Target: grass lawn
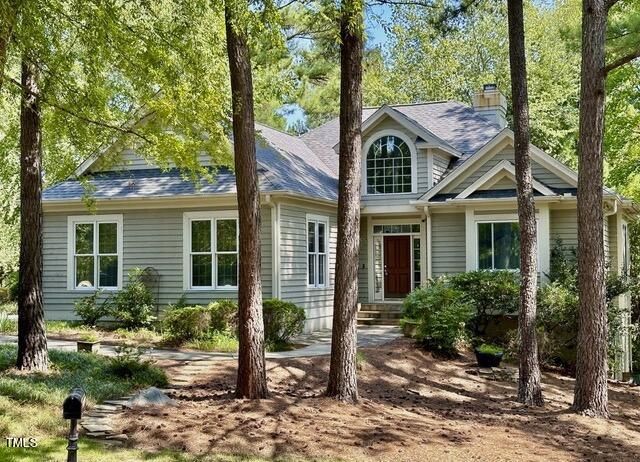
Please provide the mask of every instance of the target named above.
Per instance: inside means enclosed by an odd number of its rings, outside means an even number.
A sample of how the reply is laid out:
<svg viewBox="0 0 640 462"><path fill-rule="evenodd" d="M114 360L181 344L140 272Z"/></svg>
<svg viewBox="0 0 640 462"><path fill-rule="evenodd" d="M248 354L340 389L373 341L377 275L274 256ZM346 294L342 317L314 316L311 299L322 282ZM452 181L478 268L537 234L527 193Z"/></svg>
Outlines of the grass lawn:
<svg viewBox="0 0 640 462"><path fill-rule="evenodd" d="M49 352L51 364L50 372L46 374L22 374L13 369L16 353L15 346L0 346L0 460L8 462L29 461L37 462L66 460L68 422L62 419L61 405L69 390L76 385L83 385L87 393L89 406L106 399L122 397L136 389L152 385L165 386L166 377L163 371L153 366L140 367L129 380L112 373L111 359L86 353L64 352L55 349ZM238 461L258 462L269 460L254 456L223 454L195 455L173 450L139 450L114 446L80 436L78 459L87 462L130 462L140 461L163 462L234 462ZM5 441L6 437L33 437L37 439L37 446L33 448L7 448Z"/></svg>

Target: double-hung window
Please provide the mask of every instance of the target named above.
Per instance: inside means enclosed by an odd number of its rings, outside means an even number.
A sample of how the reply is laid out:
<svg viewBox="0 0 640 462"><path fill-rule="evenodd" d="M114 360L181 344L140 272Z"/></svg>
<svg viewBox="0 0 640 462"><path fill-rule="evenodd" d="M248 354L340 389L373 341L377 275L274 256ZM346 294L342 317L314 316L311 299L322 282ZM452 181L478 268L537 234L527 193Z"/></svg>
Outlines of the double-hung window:
<svg viewBox="0 0 640 462"><path fill-rule="evenodd" d="M310 287L324 287L328 286L327 280L328 278L328 236L329 230L327 218L309 215L307 218L307 282Z"/></svg>
<svg viewBox="0 0 640 462"><path fill-rule="evenodd" d="M236 212L225 212L211 213L195 212L185 214L185 273L188 277L185 285L187 289L236 289L238 285L238 222Z"/></svg>
<svg viewBox="0 0 640 462"><path fill-rule="evenodd" d="M115 290L121 288L122 274L122 215L116 215L68 217L68 286L69 290L80 289L110 289Z"/></svg>
<svg viewBox="0 0 640 462"><path fill-rule="evenodd" d="M478 265L478 269L501 270L519 270L520 262L519 223L510 221L508 222L481 222L477 223Z"/></svg>

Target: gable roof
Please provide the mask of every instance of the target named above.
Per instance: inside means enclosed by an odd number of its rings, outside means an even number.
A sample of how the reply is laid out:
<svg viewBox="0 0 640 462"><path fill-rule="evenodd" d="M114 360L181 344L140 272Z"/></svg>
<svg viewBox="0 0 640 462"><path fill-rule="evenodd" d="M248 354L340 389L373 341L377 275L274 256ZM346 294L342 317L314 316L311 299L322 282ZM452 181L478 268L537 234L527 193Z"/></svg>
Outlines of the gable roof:
<svg viewBox="0 0 640 462"><path fill-rule="evenodd" d="M202 196L218 194L232 194L236 192L235 176L232 170L223 167L215 173L213 183L202 179L196 183L184 177L177 168L166 170L152 168L141 170L130 170L99 172L84 175L89 184L89 189L85 189L83 182L74 177L46 189L43 193L43 201L80 200L88 194L93 198L101 199L188 196ZM281 192L294 193L309 197L333 201L337 200L337 177L325 163L299 138L256 123L256 130L259 134L256 140L256 154L258 165L258 173L261 192ZM86 172L92 163L86 162L82 166ZM96 161L100 156L91 156L92 162Z"/></svg>
<svg viewBox="0 0 640 462"><path fill-rule="evenodd" d="M441 101L424 103L391 105L378 107L363 108L363 119L364 123L383 107L387 107L394 110L407 120L432 134L461 155L461 161L472 155L500 132L500 127L479 115L470 107L455 101ZM328 122L302 135L301 138L336 174L338 169L338 156L333 148L339 140L339 118L334 118Z"/></svg>

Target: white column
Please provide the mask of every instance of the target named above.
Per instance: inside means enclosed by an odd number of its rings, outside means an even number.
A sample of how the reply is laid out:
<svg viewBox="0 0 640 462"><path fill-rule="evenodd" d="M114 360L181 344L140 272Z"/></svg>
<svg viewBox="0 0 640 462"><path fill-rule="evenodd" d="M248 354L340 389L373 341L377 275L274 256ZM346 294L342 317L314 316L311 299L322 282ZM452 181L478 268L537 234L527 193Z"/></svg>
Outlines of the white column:
<svg viewBox="0 0 640 462"><path fill-rule="evenodd" d="M546 274L550 271L550 222L549 205L545 203L541 203L537 206L539 211L538 218L538 254L540 278L542 282L546 282L547 278Z"/></svg>
<svg viewBox="0 0 640 462"><path fill-rule="evenodd" d="M466 248L465 258L466 262L466 271L472 271L477 269L477 247L475 227L475 221L474 208L467 206L465 209L465 226Z"/></svg>

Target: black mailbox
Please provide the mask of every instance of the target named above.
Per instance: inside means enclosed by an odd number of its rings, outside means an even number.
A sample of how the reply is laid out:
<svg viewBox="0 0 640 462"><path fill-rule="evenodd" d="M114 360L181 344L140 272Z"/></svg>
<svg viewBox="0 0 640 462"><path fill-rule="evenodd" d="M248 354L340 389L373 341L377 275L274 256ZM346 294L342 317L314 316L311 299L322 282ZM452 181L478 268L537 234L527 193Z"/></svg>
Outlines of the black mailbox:
<svg viewBox="0 0 640 462"><path fill-rule="evenodd" d="M85 405L85 392L83 388L77 387L72 389L70 393L63 403L63 419L81 419L83 410Z"/></svg>

